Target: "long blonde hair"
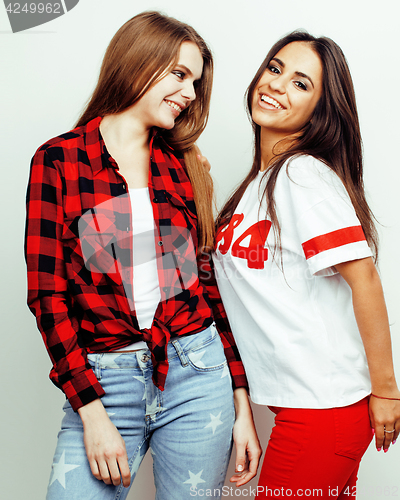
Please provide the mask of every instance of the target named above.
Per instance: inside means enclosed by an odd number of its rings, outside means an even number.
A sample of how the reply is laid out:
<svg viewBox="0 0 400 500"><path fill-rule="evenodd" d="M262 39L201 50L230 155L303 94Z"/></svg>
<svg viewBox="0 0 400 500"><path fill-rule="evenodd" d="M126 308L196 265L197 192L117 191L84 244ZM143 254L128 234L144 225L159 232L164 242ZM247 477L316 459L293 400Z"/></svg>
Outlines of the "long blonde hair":
<svg viewBox="0 0 400 500"><path fill-rule="evenodd" d="M194 144L205 128L209 112L213 74L213 61L211 52L206 43L192 27L173 18L152 11L142 13L127 21L116 33L108 46L103 60L97 85L89 101L76 126L83 126L96 117L119 113L127 109L140 99L163 75L166 70L178 61L180 45L184 42L194 42L199 49L203 59L203 71L201 79L196 82L196 99L178 117L172 130L161 131L162 135L171 147L183 153L188 175L192 184L198 219L199 252L212 248L214 235L213 210L213 185L211 177L198 159Z"/></svg>

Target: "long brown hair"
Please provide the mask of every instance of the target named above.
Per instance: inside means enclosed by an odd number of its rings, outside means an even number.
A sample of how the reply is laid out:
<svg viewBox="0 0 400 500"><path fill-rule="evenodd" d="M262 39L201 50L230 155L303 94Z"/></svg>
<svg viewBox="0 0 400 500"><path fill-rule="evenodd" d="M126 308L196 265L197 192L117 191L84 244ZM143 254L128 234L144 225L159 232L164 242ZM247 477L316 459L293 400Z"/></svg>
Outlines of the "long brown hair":
<svg viewBox="0 0 400 500"><path fill-rule="evenodd" d="M169 131L159 131L171 147L183 153L187 170L193 189L198 219L199 253L204 247L212 248L214 233L213 208L213 185L211 177L198 159L194 144L205 128L209 111L213 74L213 61L211 52L206 43L191 26L154 11L139 14L128 21L117 31L106 50L96 88L76 126L84 125L94 118L122 112L134 104L158 81L162 78L166 70L178 61L180 45L184 42L194 42L199 49L203 59L203 70L201 79L196 82L196 99L176 118L174 128Z"/></svg>
<svg viewBox="0 0 400 500"><path fill-rule="evenodd" d="M295 142L291 143L283 153L279 154L266 171L267 182L263 195L268 203L267 216L271 220L277 242L277 247L281 249L281 235L274 195L274 190L278 174L286 161L297 155L310 155L322 161L340 177L348 193L364 232L366 239L376 258L378 251L378 239L373 220L373 215L365 198L363 179L363 164L361 136L353 84L346 59L340 47L328 37L317 38L304 31L296 31L287 35L274 44L261 65L246 92L248 114L251 119L253 94L258 82L274 56L285 46L293 42L307 42L321 60L323 71L323 86L322 95L317 104L310 121L304 126ZM261 146L260 141L261 127L251 120L254 136L254 159L249 173L223 207L217 219L217 226L222 225L229 221L246 189L259 172L261 165Z"/></svg>

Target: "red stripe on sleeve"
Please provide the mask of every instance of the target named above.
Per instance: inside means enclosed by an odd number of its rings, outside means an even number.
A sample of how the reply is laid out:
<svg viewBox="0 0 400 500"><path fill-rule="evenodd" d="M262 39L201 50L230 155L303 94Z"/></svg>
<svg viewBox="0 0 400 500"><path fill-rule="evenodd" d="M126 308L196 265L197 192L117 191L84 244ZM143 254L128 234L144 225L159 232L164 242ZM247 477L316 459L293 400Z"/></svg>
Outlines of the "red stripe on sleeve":
<svg viewBox="0 0 400 500"><path fill-rule="evenodd" d="M324 251L352 243L365 240L365 236L361 226L352 226L321 235L311 239L302 244L303 249L306 259L308 259Z"/></svg>

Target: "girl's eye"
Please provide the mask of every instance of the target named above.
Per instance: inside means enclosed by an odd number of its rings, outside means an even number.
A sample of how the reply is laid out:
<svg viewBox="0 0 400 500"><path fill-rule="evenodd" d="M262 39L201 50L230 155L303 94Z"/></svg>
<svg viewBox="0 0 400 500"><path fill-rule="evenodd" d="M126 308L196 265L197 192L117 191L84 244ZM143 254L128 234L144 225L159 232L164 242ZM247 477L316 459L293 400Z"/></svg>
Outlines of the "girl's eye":
<svg viewBox="0 0 400 500"><path fill-rule="evenodd" d="M303 90L308 90L308 88L306 84L304 82L300 81L296 81L295 84L297 87Z"/></svg>
<svg viewBox="0 0 400 500"><path fill-rule="evenodd" d="M269 71L271 71L273 73L279 74L280 72L279 68L275 67L277 66L269 65L271 66L268 66Z"/></svg>
<svg viewBox="0 0 400 500"><path fill-rule="evenodd" d="M182 79L184 78L185 74L184 72L177 70L175 70L171 72L173 73L173 74L179 78Z"/></svg>

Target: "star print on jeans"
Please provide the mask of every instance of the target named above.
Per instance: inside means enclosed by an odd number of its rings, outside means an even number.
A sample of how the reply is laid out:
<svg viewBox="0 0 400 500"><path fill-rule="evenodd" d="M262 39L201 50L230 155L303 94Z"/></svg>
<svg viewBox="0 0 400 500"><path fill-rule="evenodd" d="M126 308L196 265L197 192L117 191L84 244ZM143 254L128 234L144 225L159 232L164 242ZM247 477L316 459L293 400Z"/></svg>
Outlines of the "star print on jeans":
<svg viewBox="0 0 400 500"><path fill-rule="evenodd" d="M120 368L120 365L114 361L122 355L120 353L114 354L110 353L108 354L107 355L107 367L112 368Z"/></svg>
<svg viewBox="0 0 400 500"><path fill-rule="evenodd" d="M145 400L146 398L146 390L145 381L143 376L134 376L132 377L142 383L144 387L144 391L143 395L142 400Z"/></svg>
<svg viewBox="0 0 400 500"><path fill-rule="evenodd" d="M183 484L192 484L191 489L195 489L197 488L197 484L201 483L205 483L207 481L205 481L200 477L203 471L203 470L196 474L192 473L189 469L189 479L183 482Z"/></svg>
<svg viewBox="0 0 400 500"><path fill-rule="evenodd" d="M201 359L205 353L205 351L198 351L196 352L190 352L188 355L190 359L193 364L200 368L204 368L206 367L204 363L201 360Z"/></svg>
<svg viewBox="0 0 400 500"><path fill-rule="evenodd" d="M136 475L143 458L144 456L144 452L142 455L142 448L140 447L136 455L131 467L131 476L133 479Z"/></svg>
<svg viewBox="0 0 400 500"><path fill-rule="evenodd" d="M163 411L165 408L159 405L158 401L156 396L153 401L150 405L148 403L146 406L146 417L149 416L154 423L156 420L156 413Z"/></svg>
<svg viewBox="0 0 400 500"><path fill-rule="evenodd" d="M216 416L210 413L211 422L207 424L204 428L208 428L209 426L212 430L214 436L215 431L218 426L223 424L223 423L220 419L222 411Z"/></svg>
<svg viewBox="0 0 400 500"><path fill-rule="evenodd" d="M76 468L80 467L80 465L65 464L65 450L64 450L60 459L58 463L53 463L53 471L52 478L50 482L50 486L57 480L65 490L66 487L65 484L65 475L69 472Z"/></svg>
<svg viewBox="0 0 400 500"><path fill-rule="evenodd" d="M222 372L221 379L229 375L229 369L227 364L225 364L225 365Z"/></svg>

